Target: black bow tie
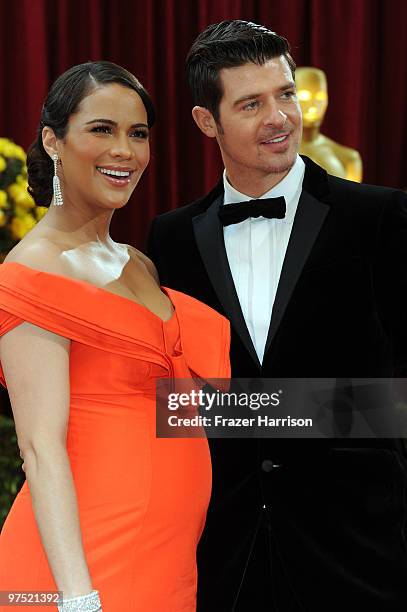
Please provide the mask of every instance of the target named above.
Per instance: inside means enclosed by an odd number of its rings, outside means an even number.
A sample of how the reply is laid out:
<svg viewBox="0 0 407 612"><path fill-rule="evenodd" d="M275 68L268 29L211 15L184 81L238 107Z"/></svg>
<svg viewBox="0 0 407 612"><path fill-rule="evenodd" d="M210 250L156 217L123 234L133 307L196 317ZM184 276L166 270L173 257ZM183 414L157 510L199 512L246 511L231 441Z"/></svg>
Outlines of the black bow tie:
<svg viewBox="0 0 407 612"><path fill-rule="evenodd" d="M223 205L219 208L218 213L219 218L223 226L239 223L251 217L277 218L281 219L285 217L286 211L286 204L283 196L275 198L254 199L247 201Z"/></svg>

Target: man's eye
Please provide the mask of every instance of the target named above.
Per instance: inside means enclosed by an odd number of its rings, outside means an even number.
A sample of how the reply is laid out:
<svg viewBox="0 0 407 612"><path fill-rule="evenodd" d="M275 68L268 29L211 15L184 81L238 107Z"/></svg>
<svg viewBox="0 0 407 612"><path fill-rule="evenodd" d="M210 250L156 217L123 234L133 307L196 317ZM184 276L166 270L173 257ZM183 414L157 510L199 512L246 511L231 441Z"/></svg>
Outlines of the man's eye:
<svg viewBox="0 0 407 612"><path fill-rule="evenodd" d="M258 107L259 103L256 99L255 101L252 101L244 105L243 109L246 110L253 110Z"/></svg>
<svg viewBox="0 0 407 612"><path fill-rule="evenodd" d="M111 129L109 126L104 126L100 125L102 126L96 126L91 129L91 132L100 133L106 133L104 134L110 133Z"/></svg>
<svg viewBox="0 0 407 612"><path fill-rule="evenodd" d="M293 90L288 90L290 91L285 91L283 94L283 98L290 99L295 97L296 96L296 92Z"/></svg>

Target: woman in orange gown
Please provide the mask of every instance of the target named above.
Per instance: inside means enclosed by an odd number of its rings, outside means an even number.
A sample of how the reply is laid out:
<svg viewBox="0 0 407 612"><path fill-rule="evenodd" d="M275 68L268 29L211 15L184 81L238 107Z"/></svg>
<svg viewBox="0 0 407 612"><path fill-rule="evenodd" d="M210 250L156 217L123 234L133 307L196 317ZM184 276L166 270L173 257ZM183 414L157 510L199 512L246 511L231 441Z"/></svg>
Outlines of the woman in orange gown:
<svg viewBox="0 0 407 612"><path fill-rule="evenodd" d="M156 437L155 383L158 378L229 377L229 324L223 317L198 301L172 289L159 288L152 263L134 248L112 242L108 229L113 211L126 203L148 162L148 130L154 118L147 93L133 76L111 63L98 62L74 67L58 79L45 102L38 142L29 155L29 181L36 198L51 204L47 215L11 252L0 270L0 380L9 390L26 477L0 534L0 591L63 591L64 601L59 610L102 610L106 612L193 612L196 607L196 547L202 531L211 488L210 458L206 438L168 439ZM50 186L50 157L57 153L60 160L59 173L63 204L58 206L58 185ZM55 606L37 605L38 610L57 610ZM48 173L37 169L48 162Z"/></svg>

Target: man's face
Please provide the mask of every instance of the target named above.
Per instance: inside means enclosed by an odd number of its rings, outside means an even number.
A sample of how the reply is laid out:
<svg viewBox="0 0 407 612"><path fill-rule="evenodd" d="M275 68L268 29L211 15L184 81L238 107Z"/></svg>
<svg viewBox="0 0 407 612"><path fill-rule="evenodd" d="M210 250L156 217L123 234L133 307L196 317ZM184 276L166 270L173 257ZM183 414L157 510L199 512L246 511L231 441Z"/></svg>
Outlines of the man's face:
<svg viewBox="0 0 407 612"><path fill-rule="evenodd" d="M290 68L285 57L281 56L269 60L263 65L248 63L236 68L223 69L220 73L223 94L219 108L219 120L216 126L216 137L220 147L228 178L235 187L247 194L264 189L263 193L279 182L288 172L295 162L302 135L302 117Z"/></svg>

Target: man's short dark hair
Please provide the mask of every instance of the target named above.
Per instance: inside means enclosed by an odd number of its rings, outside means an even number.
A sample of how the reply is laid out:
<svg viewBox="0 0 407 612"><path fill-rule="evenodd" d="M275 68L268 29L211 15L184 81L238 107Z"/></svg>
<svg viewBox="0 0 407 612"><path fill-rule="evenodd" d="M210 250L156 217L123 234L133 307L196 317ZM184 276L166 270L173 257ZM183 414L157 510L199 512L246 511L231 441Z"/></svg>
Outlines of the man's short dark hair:
<svg viewBox="0 0 407 612"><path fill-rule="evenodd" d="M194 104L207 108L212 114L215 120L219 122L219 106L223 93L219 74L222 69L241 66L249 62L261 65L273 57L285 56L294 78L296 66L290 54L290 48L287 40L261 25L241 20L227 20L207 27L194 41L186 59L186 73Z"/></svg>

